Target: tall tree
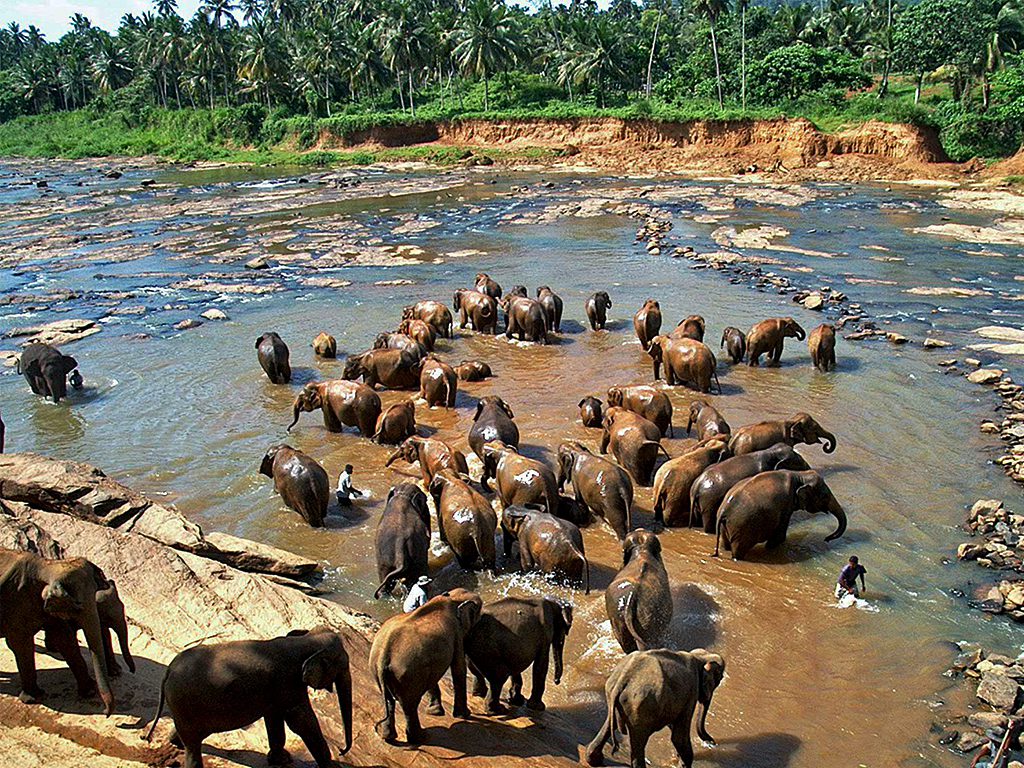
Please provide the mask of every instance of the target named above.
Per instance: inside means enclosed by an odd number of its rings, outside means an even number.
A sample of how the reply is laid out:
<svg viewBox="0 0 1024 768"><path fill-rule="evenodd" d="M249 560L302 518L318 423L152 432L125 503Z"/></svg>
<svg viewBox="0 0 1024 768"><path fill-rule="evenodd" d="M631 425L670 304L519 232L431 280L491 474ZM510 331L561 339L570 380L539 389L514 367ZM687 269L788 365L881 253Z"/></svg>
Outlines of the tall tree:
<svg viewBox="0 0 1024 768"><path fill-rule="evenodd" d="M724 107L723 87L716 29L717 22L729 9L729 0L694 0L694 9L698 16L706 20L709 25L715 66L717 95L720 109Z"/></svg>
<svg viewBox="0 0 1024 768"><path fill-rule="evenodd" d="M468 74L482 78L484 83L484 110L489 112L489 77L496 71L507 68L516 60L517 34L513 17L508 8L501 0L469 0L456 32L456 43L453 52L462 70Z"/></svg>

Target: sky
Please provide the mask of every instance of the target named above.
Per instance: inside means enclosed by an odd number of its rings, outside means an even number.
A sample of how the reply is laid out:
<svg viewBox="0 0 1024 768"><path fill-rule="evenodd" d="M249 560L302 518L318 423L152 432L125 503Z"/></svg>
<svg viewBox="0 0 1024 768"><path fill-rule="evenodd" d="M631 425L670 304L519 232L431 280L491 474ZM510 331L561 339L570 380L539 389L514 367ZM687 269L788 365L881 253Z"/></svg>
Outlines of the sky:
<svg viewBox="0 0 1024 768"><path fill-rule="evenodd" d="M77 12L87 17L94 25L113 32L119 25L121 17L126 13L140 14L153 8L153 0L0 0L0 25L5 26L13 20L24 27L34 24L42 30L48 41L56 41L70 28L70 16ZM186 18L191 17L200 4L200 0L178 0L178 13Z"/></svg>

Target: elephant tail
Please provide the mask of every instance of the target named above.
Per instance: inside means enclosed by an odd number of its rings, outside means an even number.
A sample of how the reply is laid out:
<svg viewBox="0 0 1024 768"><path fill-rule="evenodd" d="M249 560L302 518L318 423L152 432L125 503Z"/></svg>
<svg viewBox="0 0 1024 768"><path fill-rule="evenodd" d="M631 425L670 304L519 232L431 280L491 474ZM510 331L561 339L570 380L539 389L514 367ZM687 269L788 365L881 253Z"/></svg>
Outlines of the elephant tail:
<svg viewBox="0 0 1024 768"><path fill-rule="evenodd" d="M150 725L149 731L144 738L146 742L151 742L152 737L156 726L161 716L165 701L165 688L168 672L166 672L161 683L159 700L157 710Z"/></svg>
<svg viewBox="0 0 1024 768"><path fill-rule="evenodd" d="M712 556L715 557L720 557L720 544L722 533L725 523L725 519L724 515L720 514L716 526L716 545L715 550Z"/></svg>
<svg viewBox="0 0 1024 768"><path fill-rule="evenodd" d="M716 386L718 390L718 394L720 395L722 394L722 390L718 375L717 374L717 368L713 369L713 374Z"/></svg>
<svg viewBox="0 0 1024 768"><path fill-rule="evenodd" d="M590 573L589 562L584 553L580 550L574 547L575 554L582 560L584 568L584 582L585 594L589 594L590 590Z"/></svg>
<svg viewBox="0 0 1024 768"><path fill-rule="evenodd" d="M630 594L624 607L624 620L627 628L633 638L638 650L643 651L648 650L648 645L641 635L636 623L636 598L635 594Z"/></svg>
<svg viewBox="0 0 1024 768"><path fill-rule="evenodd" d="M384 706L384 717L375 723L374 729L377 730L389 720L389 704L396 699L389 684L389 680L392 676L388 667L385 661L380 660L373 670L375 681L382 695Z"/></svg>
<svg viewBox="0 0 1024 768"><path fill-rule="evenodd" d="M446 375L444 378L444 403L446 409L452 407L452 389L451 384Z"/></svg>
<svg viewBox="0 0 1024 768"><path fill-rule="evenodd" d="M666 492L663 483L659 484L656 477L655 482L656 486L654 490L653 499L653 512L655 521L664 525L664 512Z"/></svg>

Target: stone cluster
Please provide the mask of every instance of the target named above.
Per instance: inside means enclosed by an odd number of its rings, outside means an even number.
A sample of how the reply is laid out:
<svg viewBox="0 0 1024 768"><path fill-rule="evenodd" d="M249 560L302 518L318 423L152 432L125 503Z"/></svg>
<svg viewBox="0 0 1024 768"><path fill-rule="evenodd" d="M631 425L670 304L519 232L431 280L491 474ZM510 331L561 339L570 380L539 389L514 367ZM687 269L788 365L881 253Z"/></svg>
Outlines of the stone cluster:
<svg viewBox="0 0 1024 768"><path fill-rule="evenodd" d="M952 746L962 753L973 752L993 738L1001 741L1012 718L1017 719L1024 716L1024 697L1021 690L1021 683L1024 679L1024 655L1014 658L977 649L961 656L949 671L949 675L977 682L976 696L979 709L953 719L941 727L943 734L939 739L942 744ZM1021 762L1011 761L1006 768L1022 766Z"/></svg>
<svg viewBox="0 0 1024 768"><path fill-rule="evenodd" d="M966 527L975 539L958 546L957 557L963 561L972 561L991 569L1024 573L1024 516L1008 511L999 500L978 500L972 507L966 522ZM972 602L973 606L992 614L1003 614L1016 621L1024 621L1024 580L1013 578L980 587Z"/></svg>
<svg viewBox="0 0 1024 768"><path fill-rule="evenodd" d="M983 433L997 435L1007 444L1006 452L995 460L1013 480L1024 483L1024 387L1016 383L1000 369L992 367L978 367L966 375L967 381L984 386L990 386L1003 399L998 409L1004 412L1005 416L1001 421L987 420L980 425L980 429Z"/></svg>

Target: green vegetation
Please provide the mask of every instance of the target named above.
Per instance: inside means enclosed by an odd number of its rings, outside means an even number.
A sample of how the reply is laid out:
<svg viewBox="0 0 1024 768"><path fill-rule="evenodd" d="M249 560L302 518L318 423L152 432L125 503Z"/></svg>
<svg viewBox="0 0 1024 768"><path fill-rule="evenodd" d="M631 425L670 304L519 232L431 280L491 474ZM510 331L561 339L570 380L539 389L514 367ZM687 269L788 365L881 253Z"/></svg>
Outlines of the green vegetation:
<svg viewBox="0 0 1024 768"><path fill-rule="evenodd" d="M953 159L1006 156L1019 148L1024 127L1024 18L1019 0L834 0L813 5L753 4L745 0L615 0L604 10L588 0L555 7L549 0L533 11L499 0L211 0L189 21L177 15L175 0L156 0L153 13L125 16L115 33L99 29L78 13L61 39L49 43L36 27L11 24L0 31L0 155L71 156L160 154L169 158L334 164L368 158L366 153L337 150L347 137L380 125L410 128L432 120L589 117L600 116L670 120L806 116L826 131L868 118L933 125ZM462 150L419 147L375 153L372 157L419 157L450 163L465 155Z"/></svg>

